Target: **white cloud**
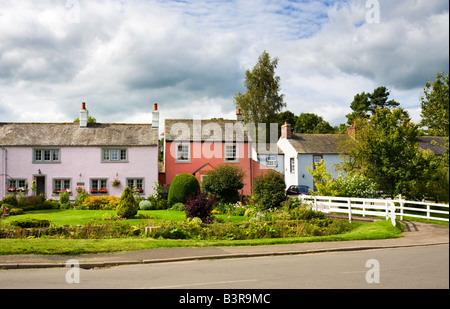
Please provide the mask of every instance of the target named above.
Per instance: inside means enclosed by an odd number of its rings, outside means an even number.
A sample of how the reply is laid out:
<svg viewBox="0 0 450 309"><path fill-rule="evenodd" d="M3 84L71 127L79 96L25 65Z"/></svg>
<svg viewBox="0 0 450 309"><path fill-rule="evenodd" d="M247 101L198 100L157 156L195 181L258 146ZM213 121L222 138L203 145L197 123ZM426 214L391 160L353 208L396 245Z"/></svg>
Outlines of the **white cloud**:
<svg viewBox="0 0 450 309"><path fill-rule="evenodd" d="M194 116L234 118L233 95L243 90L244 70L251 68L264 49L279 60L278 73L288 109L296 112L315 112L334 124L344 122L354 95L383 85L391 89L391 96L417 115L420 93L427 79L433 79L437 72L448 70L448 2L439 0L431 1L380 1L380 24L365 23L366 6L364 0L338 1L271 1L267 0L205 1L71 1L79 4L79 23L68 23L66 1L0 1L0 121L70 121L77 117L81 102L86 101L91 115L104 122L149 122L153 103L158 101L162 119Z"/></svg>

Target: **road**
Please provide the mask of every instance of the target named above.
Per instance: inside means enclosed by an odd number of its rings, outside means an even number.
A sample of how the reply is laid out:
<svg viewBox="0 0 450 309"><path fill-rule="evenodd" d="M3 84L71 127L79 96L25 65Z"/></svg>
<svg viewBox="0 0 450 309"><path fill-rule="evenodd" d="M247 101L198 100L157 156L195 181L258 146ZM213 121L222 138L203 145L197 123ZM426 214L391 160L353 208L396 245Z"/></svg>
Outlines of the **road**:
<svg viewBox="0 0 450 309"><path fill-rule="evenodd" d="M129 288L134 289L345 289L400 289L432 288L449 289L449 245L433 245L412 247L343 252L337 252L281 256L267 256L263 257L192 261L169 263L122 266L112 268L92 269L57 268L43 269L22 269L0 270L0 288L5 289L99 289Z"/></svg>

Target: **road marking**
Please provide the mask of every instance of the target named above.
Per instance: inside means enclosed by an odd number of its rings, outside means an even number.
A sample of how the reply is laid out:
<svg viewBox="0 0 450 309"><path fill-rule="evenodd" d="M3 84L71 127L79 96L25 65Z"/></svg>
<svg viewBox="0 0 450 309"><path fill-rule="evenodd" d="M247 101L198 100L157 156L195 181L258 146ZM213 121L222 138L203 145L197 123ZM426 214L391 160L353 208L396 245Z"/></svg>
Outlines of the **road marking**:
<svg viewBox="0 0 450 309"><path fill-rule="evenodd" d="M227 281L207 282L201 283L197 283L178 285L173 285L167 286L155 287L147 288L150 289L160 289L179 288L187 287L200 286L208 285L221 284L241 283L250 282L255 282L259 280L255 279L248 279L246 280L241 280Z"/></svg>

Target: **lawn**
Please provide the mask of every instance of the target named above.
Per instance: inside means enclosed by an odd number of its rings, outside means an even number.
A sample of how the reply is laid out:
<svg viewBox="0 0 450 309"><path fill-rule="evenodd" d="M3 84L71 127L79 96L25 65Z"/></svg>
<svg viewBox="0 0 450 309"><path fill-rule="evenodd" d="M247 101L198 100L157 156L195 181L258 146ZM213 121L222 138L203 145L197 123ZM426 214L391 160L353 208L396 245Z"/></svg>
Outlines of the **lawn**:
<svg viewBox="0 0 450 309"><path fill-rule="evenodd" d="M402 229L399 223L396 228L388 221L377 221L370 223L352 222L353 229L349 232L337 235L277 238L238 240L211 240L181 239L157 239L145 237L125 238L86 239L48 238L30 238L0 239L0 255L13 254L69 254L104 253L108 252L142 250L156 248L182 247L229 246L252 245L264 245L322 241L337 241L371 239L382 239L400 237ZM92 220L105 220L109 217L116 215L114 211L102 210L54 210L29 211L23 215L6 217L0 221L0 226L19 217L29 217L49 219L56 225L82 225ZM139 211L140 215L145 215L146 219L131 219L122 221L133 225L162 222L167 220L176 221L184 221L186 217L184 212L169 210L154 210L152 211ZM250 218L239 216L215 215L225 221L244 221Z"/></svg>

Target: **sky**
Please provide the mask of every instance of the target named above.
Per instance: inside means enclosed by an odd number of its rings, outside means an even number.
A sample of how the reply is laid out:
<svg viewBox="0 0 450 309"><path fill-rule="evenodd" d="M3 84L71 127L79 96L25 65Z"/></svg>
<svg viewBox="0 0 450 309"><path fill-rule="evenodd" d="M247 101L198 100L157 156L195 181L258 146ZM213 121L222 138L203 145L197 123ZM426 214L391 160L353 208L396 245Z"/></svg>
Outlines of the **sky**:
<svg viewBox="0 0 450 309"><path fill-rule="evenodd" d="M81 102L85 102L90 114L99 122L136 123L150 123L153 103L158 103L161 123L168 118L219 117L234 119L236 109L233 99L237 92L245 92L244 81L245 71L252 68L264 51L279 59L277 71L286 108L296 114L315 113L334 126L347 121L345 115L351 112L350 105L355 94L372 91L379 86L387 86L391 97L407 110L415 123L420 122L420 97L428 80L434 81L438 72L449 72L449 0L325 0L321 1L259 0L171 0L107 0L0 0L0 122L72 122L79 114Z"/></svg>

